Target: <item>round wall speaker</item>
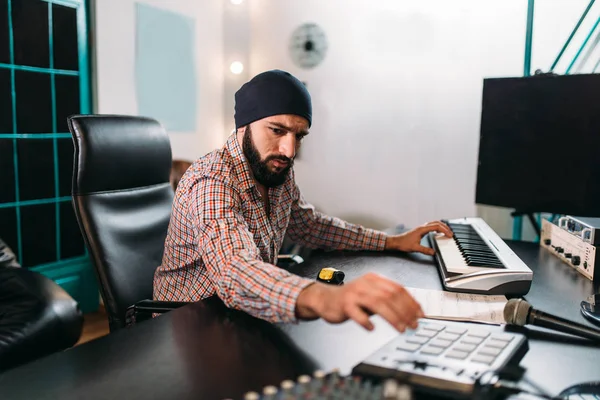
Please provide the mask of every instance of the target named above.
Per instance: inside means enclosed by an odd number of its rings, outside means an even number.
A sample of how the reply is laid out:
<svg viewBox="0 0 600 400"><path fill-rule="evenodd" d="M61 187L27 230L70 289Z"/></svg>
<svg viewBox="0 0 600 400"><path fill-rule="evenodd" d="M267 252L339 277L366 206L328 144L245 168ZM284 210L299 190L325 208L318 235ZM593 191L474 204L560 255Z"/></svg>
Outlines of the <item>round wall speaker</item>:
<svg viewBox="0 0 600 400"><path fill-rule="evenodd" d="M326 35L322 28L313 23L305 23L296 28L291 35L289 47L291 57L294 63L299 67L307 69L314 68L322 62L326 54L328 46Z"/></svg>

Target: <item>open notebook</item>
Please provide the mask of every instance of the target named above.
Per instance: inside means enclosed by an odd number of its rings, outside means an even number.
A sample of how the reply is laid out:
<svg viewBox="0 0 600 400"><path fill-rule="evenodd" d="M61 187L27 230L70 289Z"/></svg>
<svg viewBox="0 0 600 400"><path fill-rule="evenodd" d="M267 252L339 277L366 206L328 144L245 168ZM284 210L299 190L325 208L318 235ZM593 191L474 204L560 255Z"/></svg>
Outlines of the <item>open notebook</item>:
<svg viewBox="0 0 600 400"><path fill-rule="evenodd" d="M407 287L406 288L421 306L425 314L425 318L459 321L466 321L493 324L505 324L503 310L508 300L504 295L484 295L461 293L427 289L422 289Z"/></svg>

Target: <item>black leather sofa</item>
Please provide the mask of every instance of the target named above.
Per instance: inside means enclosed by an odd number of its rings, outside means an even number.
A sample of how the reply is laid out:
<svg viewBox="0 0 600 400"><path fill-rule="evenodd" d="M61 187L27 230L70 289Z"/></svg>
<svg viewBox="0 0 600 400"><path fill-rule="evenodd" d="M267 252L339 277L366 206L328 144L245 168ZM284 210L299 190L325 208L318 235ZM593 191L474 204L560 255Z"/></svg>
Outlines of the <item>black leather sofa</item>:
<svg viewBox="0 0 600 400"><path fill-rule="evenodd" d="M49 354L71 347L79 340L83 326L83 316L76 301L64 290L53 281L38 273L20 267L11 249L0 239L0 372L26 363Z"/></svg>

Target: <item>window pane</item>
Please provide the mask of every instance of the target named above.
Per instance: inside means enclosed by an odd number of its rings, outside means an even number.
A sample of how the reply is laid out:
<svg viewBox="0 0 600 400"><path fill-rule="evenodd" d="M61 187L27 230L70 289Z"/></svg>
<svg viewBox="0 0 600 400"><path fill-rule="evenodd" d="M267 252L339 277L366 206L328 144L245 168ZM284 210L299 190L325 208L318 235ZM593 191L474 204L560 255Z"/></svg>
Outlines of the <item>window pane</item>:
<svg viewBox="0 0 600 400"><path fill-rule="evenodd" d="M0 237L8 246L18 258L18 250L17 227L16 208L12 207L7 208L0 208Z"/></svg>
<svg viewBox="0 0 600 400"><path fill-rule="evenodd" d="M56 249L56 223L55 204L44 204L21 207L21 230L23 255L22 266L29 267L45 263L53 262L57 260Z"/></svg>
<svg viewBox="0 0 600 400"><path fill-rule="evenodd" d="M80 113L80 102L79 77L74 76L56 75L55 78L56 102L57 112L57 131L65 133L69 132L67 122L67 117Z"/></svg>
<svg viewBox="0 0 600 400"><path fill-rule="evenodd" d="M12 100L11 78L9 69L0 69L0 133L13 133L13 129L12 124L13 120L12 115Z"/></svg>
<svg viewBox="0 0 600 400"><path fill-rule="evenodd" d="M9 49L8 16L8 0L0 0L0 63L10 63Z"/></svg>
<svg viewBox="0 0 600 400"><path fill-rule="evenodd" d="M15 63L19 65L35 66L49 68L49 37L48 14L48 3L38 0L19 0L17 1L12 1L13 35L14 43Z"/></svg>
<svg viewBox="0 0 600 400"><path fill-rule="evenodd" d="M78 49L77 26L77 10L74 8L53 4L53 12L52 16L53 22L53 40L54 62L54 68L58 69L79 70L78 61Z"/></svg>
<svg viewBox="0 0 600 400"><path fill-rule="evenodd" d="M13 139L0 139L0 203L14 202L16 200L15 191L14 166ZM0 219L0 226L4 222Z"/></svg>
<svg viewBox="0 0 600 400"><path fill-rule="evenodd" d="M52 139L18 139L17 143L20 201L49 198L55 197L54 184L53 144Z"/></svg>
<svg viewBox="0 0 600 400"><path fill-rule="evenodd" d="M57 139L58 153L59 181L59 197L70 196L72 191L73 158L74 154L74 149L72 139Z"/></svg>
<svg viewBox="0 0 600 400"><path fill-rule="evenodd" d="M67 202L62 202L60 206L60 219L61 223L60 227L61 235L61 259L64 259L81 256L85 255L85 246L73 208L71 201Z"/></svg>
<svg viewBox="0 0 600 400"><path fill-rule="evenodd" d="M17 118L17 133L52 133L52 106L51 101L50 78L49 74L24 71L15 71L15 79Z"/></svg>

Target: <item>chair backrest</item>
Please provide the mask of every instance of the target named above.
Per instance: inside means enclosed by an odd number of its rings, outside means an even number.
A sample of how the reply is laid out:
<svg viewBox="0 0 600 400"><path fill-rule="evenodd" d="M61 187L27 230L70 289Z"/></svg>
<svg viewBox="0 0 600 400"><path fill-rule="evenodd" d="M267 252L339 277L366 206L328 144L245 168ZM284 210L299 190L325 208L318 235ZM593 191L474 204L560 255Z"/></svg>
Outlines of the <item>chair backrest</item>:
<svg viewBox="0 0 600 400"><path fill-rule="evenodd" d="M69 129L73 137L75 150L72 191L75 213L99 281L101 294L108 314L111 331L125 326L125 314L128 307L141 300L152 299L153 274L161 262L174 194L169 180L172 154L168 135L157 121L142 117L107 115L77 115L68 118Z"/></svg>

